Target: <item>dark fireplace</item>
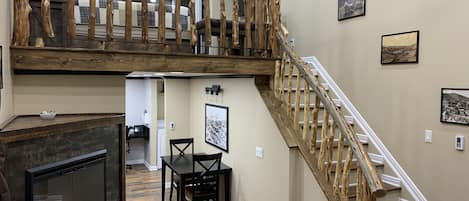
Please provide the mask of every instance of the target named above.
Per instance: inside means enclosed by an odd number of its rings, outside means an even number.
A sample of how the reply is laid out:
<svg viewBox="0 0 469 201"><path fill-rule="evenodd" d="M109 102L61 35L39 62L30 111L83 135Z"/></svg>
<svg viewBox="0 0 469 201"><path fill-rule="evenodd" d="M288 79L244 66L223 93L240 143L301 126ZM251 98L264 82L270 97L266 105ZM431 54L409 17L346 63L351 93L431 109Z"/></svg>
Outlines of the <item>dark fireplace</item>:
<svg viewBox="0 0 469 201"><path fill-rule="evenodd" d="M65 160L44 165L26 170L25 175L25 194L26 201L106 201L106 150L99 151L75 157Z"/></svg>

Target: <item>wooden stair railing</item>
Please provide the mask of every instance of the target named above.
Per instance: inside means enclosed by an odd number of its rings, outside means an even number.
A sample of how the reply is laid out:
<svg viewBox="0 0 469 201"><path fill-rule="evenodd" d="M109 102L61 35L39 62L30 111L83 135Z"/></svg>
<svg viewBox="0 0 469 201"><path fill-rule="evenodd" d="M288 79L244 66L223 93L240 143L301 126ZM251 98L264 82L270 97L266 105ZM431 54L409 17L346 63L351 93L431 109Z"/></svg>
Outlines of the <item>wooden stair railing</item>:
<svg viewBox="0 0 469 201"><path fill-rule="evenodd" d="M353 127L353 123L346 119L339 107L329 94L329 87L321 85L319 76L314 70L313 66L303 61L292 48L285 36L288 32L283 25L279 25L276 34L282 57L276 68L273 84L273 91L275 98L281 102L282 107L286 107L284 114L293 120L293 128L299 136L297 136L299 146L309 144L309 152L302 155L309 155L315 158L317 167L312 168L321 174L325 181L331 190L334 200L348 200L352 193L356 200L373 200L377 197L382 197L387 193L381 179L378 175L376 168L362 144L356 132ZM349 183L352 161L355 157L359 165L356 172L356 187L353 192L349 192ZM304 114L302 126L299 120L300 102L303 96L304 100ZM338 162L333 169L332 164L334 153L337 161L341 161L345 159L345 163ZM313 104L314 102L313 110L309 109L311 94L314 95ZM338 135L337 151L334 152L334 137ZM320 126L320 118L319 111L321 105L324 109L322 111L322 122ZM294 81L292 74L296 70L296 81ZM291 87L293 82L296 82L296 90ZM285 72L289 73L285 83ZM288 85L288 90L284 88L285 84ZM294 92L294 105L292 102ZM321 141L316 140L321 137ZM320 141L320 146L316 145ZM295 109L292 111L292 105Z"/></svg>

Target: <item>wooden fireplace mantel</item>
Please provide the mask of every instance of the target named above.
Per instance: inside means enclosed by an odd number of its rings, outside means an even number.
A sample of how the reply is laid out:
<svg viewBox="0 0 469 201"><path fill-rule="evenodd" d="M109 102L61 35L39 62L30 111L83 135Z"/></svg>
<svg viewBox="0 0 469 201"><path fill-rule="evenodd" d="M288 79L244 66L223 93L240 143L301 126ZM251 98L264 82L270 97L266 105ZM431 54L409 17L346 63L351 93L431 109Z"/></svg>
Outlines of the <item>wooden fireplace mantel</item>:
<svg viewBox="0 0 469 201"><path fill-rule="evenodd" d="M125 120L125 115L121 114L59 114L52 120L43 120L37 115L31 115L17 116L13 118L2 127L0 131L0 143L8 143L15 142L56 135L78 131L80 130L93 128L119 124L124 124Z"/></svg>

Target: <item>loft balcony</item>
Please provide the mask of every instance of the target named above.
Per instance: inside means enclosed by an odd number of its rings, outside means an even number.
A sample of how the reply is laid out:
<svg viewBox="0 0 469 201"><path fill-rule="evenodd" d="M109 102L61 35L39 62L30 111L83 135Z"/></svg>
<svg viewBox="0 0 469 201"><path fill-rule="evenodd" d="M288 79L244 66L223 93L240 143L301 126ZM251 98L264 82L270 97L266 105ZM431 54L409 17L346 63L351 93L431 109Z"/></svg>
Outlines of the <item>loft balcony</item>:
<svg viewBox="0 0 469 201"><path fill-rule="evenodd" d="M118 73L123 74L135 71L205 73L229 73L259 75L272 75L279 52L273 22L279 21L279 5L262 0L238 0L227 6L223 0L215 1L205 0L98 0L14 0L14 26L11 50L12 67L16 73L58 73ZM211 16L211 13L220 13L220 16ZM227 12L224 7L234 8ZM218 10L210 10L211 7Z"/></svg>

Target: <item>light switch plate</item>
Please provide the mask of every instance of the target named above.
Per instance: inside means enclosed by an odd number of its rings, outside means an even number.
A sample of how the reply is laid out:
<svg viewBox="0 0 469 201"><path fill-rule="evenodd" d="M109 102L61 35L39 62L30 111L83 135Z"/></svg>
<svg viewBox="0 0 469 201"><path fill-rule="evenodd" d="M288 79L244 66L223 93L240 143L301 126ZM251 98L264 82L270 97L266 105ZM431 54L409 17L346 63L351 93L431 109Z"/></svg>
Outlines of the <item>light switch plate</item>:
<svg viewBox="0 0 469 201"><path fill-rule="evenodd" d="M432 143L432 130L425 130L425 143Z"/></svg>
<svg viewBox="0 0 469 201"><path fill-rule="evenodd" d="M256 147L256 157L261 158L263 158L264 154L264 149L261 147Z"/></svg>
<svg viewBox="0 0 469 201"><path fill-rule="evenodd" d="M460 135L458 135L457 137L456 135L455 142L455 146L456 150L460 151L464 151L464 144L465 146L464 140L464 136Z"/></svg>

